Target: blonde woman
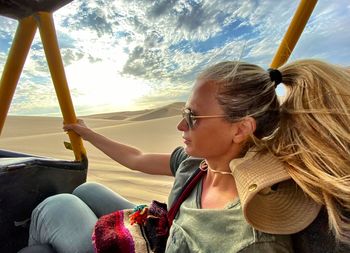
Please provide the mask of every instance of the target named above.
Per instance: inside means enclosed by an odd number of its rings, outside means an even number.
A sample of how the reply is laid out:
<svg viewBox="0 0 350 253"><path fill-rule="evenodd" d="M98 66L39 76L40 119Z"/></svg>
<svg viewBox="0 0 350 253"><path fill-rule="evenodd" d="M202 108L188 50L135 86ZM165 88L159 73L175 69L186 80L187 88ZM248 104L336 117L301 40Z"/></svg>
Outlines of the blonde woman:
<svg viewBox="0 0 350 253"><path fill-rule="evenodd" d="M349 224L342 213L350 209L350 188L349 184L350 150L349 116L350 100L350 74L341 67L314 60L304 60L289 64L277 70L265 70L255 65L242 62L222 62L206 69L199 76L183 112L183 118L177 127L182 134L185 146L177 148L172 154L146 154L138 149L109 139L91 130L81 122L64 126L65 131L74 131L118 162L129 168L152 174L174 176L174 185L169 197L169 206L173 203L178 191L198 167L206 172L190 195L182 204L170 230L165 252L246 252L294 252L289 234L303 230L316 218L321 206L326 206L330 227L338 241L350 243ZM48 198L33 211L29 245L49 244L58 252L94 252L90 235L99 216L115 210L133 207L134 204L98 184L87 183L74 190L73 195L63 194ZM280 105L275 90L278 83L284 83L289 90L285 101ZM30 247L21 252L30 252Z"/></svg>
<svg viewBox="0 0 350 253"><path fill-rule="evenodd" d="M231 121L254 117L256 128L252 138L259 148L266 148L285 163L288 173L303 191L307 194L316 202L326 207L329 220L329 226L338 240L345 243L350 244L350 105L350 69L316 60L299 60L281 67L277 70L270 70L268 76L266 71L254 65L236 62L228 62L220 63L208 69L201 74L200 78L209 79L221 84L219 90L217 99L227 115L231 116ZM281 106L277 105L274 93L274 86L282 83L286 86L287 94Z"/></svg>

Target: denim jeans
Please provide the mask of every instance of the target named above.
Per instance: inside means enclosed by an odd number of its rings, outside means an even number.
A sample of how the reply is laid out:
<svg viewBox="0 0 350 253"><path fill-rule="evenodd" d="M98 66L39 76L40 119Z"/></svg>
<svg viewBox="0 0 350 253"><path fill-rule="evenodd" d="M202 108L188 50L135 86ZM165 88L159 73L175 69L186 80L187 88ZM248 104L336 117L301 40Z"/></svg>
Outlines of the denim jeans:
<svg viewBox="0 0 350 253"><path fill-rule="evenodd" d="M112 212L118 210L132 208L136 205L134 204L100 184L94 183L86 183L74 189L73 194L60 194L52 196L46 199L33 210L31 221L29 239L29 246L32 245L50 243L57 253L93 253L94 251L91 239L93 229L98 217Z"/></svg>

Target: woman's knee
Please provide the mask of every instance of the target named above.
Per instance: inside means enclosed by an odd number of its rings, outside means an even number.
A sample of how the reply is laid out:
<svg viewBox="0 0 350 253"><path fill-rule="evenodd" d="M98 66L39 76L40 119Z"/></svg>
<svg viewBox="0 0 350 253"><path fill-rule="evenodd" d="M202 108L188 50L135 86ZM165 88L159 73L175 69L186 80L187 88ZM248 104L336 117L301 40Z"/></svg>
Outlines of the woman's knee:
<svg viewBox="0 0 350 253"><path fill-rule="evenodd" d="M81 200L77 197L71 194L59 194L47 198L43 201L33 210L31 218L31 226L36 227L40 226L54 223L59 222L59 220L62 215L62 210L75 210L81 206Z"/></svg>
<svg viewBox="0 0 350 253"><path fill-rule="evenodd" d="M59 194L46 199L35 208L32 214L32 219L30 229L29 245L48 243L52 245L59 252L88 252L84 250L78 251L74 250L64 250L66 249L81 248L82 246L89 249L89 253L93 251L92 248L90 239L93 228L97 220L97 218L88 206L76 196L71 194Z"/></svg>
<svg viewBox="0 0 350 253"><path fill-rule="evenodd" d="M79 209L81 205L81 200L77 197L71 194L59 194L47 198L43 201L33 210L31 218L30 232L30 236L29 240L30 244L35 244L41 242L48 242L43 240L44 234L49 230L58 227L62 220L62 214L63 210L72 210ZM70 219L66 214L64 219ZM73 221L74 217L70 220Z"/></svg>
<svg viewBox="0 0 350 253"><path fill-rule="evenodd" d="M62 193L64 194L59 194L51 196L47 198L43 201L33 210L32 214L32 218L36 216L42 215L46 215L51 214L55 215L55 213L59 213L64 209L69 208L73 208L78 205L80 201L79 198L71 194Z"/></svg>
<svg viewBox="0 0 350 253"><path fill-rule="evenodd" d="M80 199L84 199L85 196L89 196L91 193L91 192L95 192L100 190L102 189L106 189L108 188L99 183L93 182L87 182L80 185L76 188L74 190L72 194L80 198Z"/></svg>

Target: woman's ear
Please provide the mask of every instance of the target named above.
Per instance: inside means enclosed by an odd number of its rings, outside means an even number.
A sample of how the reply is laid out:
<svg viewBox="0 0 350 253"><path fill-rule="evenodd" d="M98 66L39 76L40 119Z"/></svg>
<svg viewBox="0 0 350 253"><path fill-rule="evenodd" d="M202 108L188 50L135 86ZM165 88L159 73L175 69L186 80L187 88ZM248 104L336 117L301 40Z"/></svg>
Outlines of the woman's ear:
<svg viewBox="0 0 350 253"><path fill-rule="evenodd" d="M244 142L248 139L250 135L254 133L256 129L256 122L254 118L247 116L240 121L236 123L233 123L233 142L238 144Z"/></svg>

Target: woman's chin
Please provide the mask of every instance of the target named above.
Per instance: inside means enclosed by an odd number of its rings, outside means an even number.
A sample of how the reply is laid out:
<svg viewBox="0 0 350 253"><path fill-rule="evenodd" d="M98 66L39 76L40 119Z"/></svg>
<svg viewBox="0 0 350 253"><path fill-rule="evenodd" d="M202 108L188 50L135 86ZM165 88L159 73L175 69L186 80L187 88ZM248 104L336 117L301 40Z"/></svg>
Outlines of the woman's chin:
<svg viewBox="0 0 350 253"><path fill-rule="evenodd" d="M191 154L191 148L187 145L185 143L184 150L186 153L186 154L191 155L190 152Z"/></svg>
<svg viewBox="0 0 350 253"><path fill-rule="evenodd" d="M194 156L194 151L190 146L185 144L184 149L184 150L187 155Z"/></svg>

